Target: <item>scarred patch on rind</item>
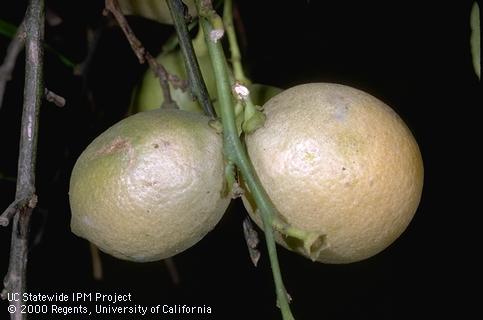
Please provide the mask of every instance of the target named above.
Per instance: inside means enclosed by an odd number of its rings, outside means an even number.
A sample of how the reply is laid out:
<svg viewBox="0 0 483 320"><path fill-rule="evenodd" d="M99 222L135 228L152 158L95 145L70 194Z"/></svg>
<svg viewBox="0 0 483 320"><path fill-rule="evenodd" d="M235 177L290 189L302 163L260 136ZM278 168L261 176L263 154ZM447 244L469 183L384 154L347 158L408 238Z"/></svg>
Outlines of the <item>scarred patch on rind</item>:
<svg viewBox="0 0 483 320"><path fill-rule="evenodd" d="M72 214L71 228L74 233L89 240L103 251L121 259L144 262L167 258L192 246L216 225L230 202L230 198L221 196L224 180L224 163L221 137L209 126L207 117L179 110L155 110L134 115L119 122L103 133L92 142L78 159L71 176L69 196Z"/></svg>

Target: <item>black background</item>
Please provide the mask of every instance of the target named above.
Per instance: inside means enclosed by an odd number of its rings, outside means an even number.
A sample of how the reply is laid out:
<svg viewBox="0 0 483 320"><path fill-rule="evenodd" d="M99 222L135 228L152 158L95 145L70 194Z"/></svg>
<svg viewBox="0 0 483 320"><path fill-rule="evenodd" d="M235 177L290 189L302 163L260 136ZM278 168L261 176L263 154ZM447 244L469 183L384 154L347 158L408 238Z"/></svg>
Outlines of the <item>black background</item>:
<svg viewBox="0 0 483 320"><path fill-rule="evenodd" d="M293 298L292 309L297 319L405 319L448 316L460 319L468 318L475 307L478 278L476 274L481 230L476 222L482 208L476 207L480 159L476 152L482 144L476 139L479 126L478 111L482 107L480 85L472 69L469 45L471 1L293 1L239 1L238 5L246 33L246 45L241 49L252 80L285 88L307 82L335 82L350 85L373 94L393 107L407 123L420 145L425 165L425 185L421 204L413 221L405 233L387 250L368 260L348 265L325 265L311 262L282 248L278 251L287 289ZM102 13L103 1L47 1L47 5L64 20L59 26L46 26L46 43L79 64L87 54L85 34L86 26L103 29L86 79L76 76L51 53L45 52L45 86L67 98L66 107L60 108L46 102L42 105L37 173L38 209L34 213L28 275L28 292L105 292L132 293L135 303L143 305L170 304L204 305L212 307L213 314L199 319L279 319L266 251L263 246L259 268L254 268L249 260L241 226L245 212L239 200L234 202L220 224L197 245L174 258L182 280L179 286L174 286L162 262L139 264L118 260L103 254L104 280L97 282L92 278L88 243L70 233L69 225L68 183L71 170L76 158L94 137L125 115L132 89L146 68L138 63L121 32L114 26L107 26ZM15 177L16 170L23 84L23 55L21 55L0 111L0 171L4 176ZM129 18L130 23L150 52L158 53L164 40L173 32L172 28L138 18ZM25 1L1 1L0 18L18 24L26 7ZM0 229L0 275L7 273L10 228ZM0 182L0 208L6 208L14 197L15 183L4 178ZM4 56L9 40L0 35L0 57ZM0 319L8 319L7 302L0 302ZM162 316L157 319L197 319L192 316ZM92 93L93 104L86 97L86 89ZM57 319L81 319L77 317L59 317Z"/></svg>

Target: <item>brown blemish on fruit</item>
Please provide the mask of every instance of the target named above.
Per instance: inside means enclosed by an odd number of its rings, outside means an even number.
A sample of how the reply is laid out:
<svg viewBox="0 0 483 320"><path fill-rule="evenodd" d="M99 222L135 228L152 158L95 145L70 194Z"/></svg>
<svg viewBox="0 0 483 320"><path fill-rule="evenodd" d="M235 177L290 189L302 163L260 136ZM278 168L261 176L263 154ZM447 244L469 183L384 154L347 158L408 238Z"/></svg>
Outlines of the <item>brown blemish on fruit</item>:
<svg viewBox="0 0 483 320"><path fill-rule="evenodd" d="M156 181L145 181L144 180L143 185L147 187L152 187L158 184L157 183Z"/></svg>
<svg viewBox="0 0 483 320"><path fill-rule="evenodd" d="M123 139L123 138L118 137L115 139L109 144L105 146L96 152L97 155L106 155L110 154L126 149L131 149L131 147L130 143L127 139Z"/></svg>
<svg viewBox="0 0 483 320"><path fill-rule="evenodd" d="M115 153L119 153L123 155L127 155L127 163L129 167L132 167L135 161L135 152L133 147L130 141L125 138L117 137L106 145L101 148L94 154L94 158L99 157L110 155Z"/></svg>
<svg viewBox="0 0 483 320"><path fill-rule="evenodd" d="M161 140L156 143L152 144L153 148L157 149L161 147L166 148L172 145L171 144L169 141L163 140Z"/></svg>

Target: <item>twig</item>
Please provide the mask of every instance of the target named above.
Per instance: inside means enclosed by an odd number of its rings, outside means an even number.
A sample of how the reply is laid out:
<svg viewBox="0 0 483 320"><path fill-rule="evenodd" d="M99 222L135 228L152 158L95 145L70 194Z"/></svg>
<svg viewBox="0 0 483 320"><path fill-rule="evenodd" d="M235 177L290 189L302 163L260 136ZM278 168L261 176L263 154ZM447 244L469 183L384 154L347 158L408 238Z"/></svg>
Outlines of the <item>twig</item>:
<svg viewBox="0 0 483 320"><path fill-rule="evenodd" d="M99 250L93 243L89 242L91 256L93 277L96 280L102 280L103 276L103 270L101 257L99 251Z"/></svg>
<svg viewBox="0 0 483 320"><path fill-rule="evenodd" d="M192 91L198 100L206 114L211 117L215 117L215 112L200 70L185 20L184 11L184 5L181 0L167 0L168 6L178 35L180 47L183 55L190 85Z"/></svg>
<svg viewBox="0 0 483 320"><path fill-rule="evenodd" d="M27 201L26 200L28 199L19 199L13 201L2 214L0 217L0 226L8 226L11 219L19 209L25 207Z"/></svg>
<svg viewBox="0 0 483 320"><path fill-rule="evenodd" d="M172 108L177 108L176 102L172 99L168 81L170 78L166 69L155 60L152 56L144 47L139 39L135 35L133 31L129 25L120 8L117 0L105 0L105 9L104 16L109 12L111 12L121 28L125 35L140 63L142 64L147 60L151 69L159 80L164 96L163 107Z"/></svg>
<svg viewBox="0 0 483 320"><path fill-rule="evenodd" d="M274 232L272 228L273 218L277 216L277 212L261 183L245 150L239 138L235 118L235 114L231 92L231 85L226 64L226 60L221 43L219 39L215 39L209 35L216 28L215 24L219 21L219 17L210 6L210 0L195 0L200 18L200 24L203 30L213 66L217 87L218 98L220 105L220 113L223 125L224 153L228 161L232 162L237 166L251 193L260 212L264 228L265 239L272 271L278 305L284 320L294 320L289 304L289 299L283 281L279 264L275 242Z"/></svg>
<svg viewBox="0 0 483 320"><path fill-rule="evenodd" d="M173 258L168 258L164 260L166 266L174 285L179 285L180 281L180 277Z"/></svg>
<svg viewBox="0 0 483 320"><path fill-rule="evenodd" d="M230 48L231 56L231 60L234 71L234 75L236 80L241 82L244 85L248 85L250 82L246 77L243 70L241 62L241 56L237 41L236 35L234 27L233 16L234 11L233 8L233 2L230 0L226 0L224 6L223 19L225 26Z"/></svg>
<svg viewBox="0 0 483 320"><path fill-rule="evenodd" d="M44 13L44 0L30 0L24 22L25 26L26 40L25 44L26 53L24 97L19 151L17 185L14 203L22 203L23 207L17 207L13 219L9 266L4 281L3 297L8 293L18 293L21 297L26 290L26 274L28 255L28 241L30 217L38 199L35 194L35 170L37 147L38 119L39 111L44 91L42 81L43 59ZM17 311L11 314L11 319L17 320L26 319L26 314L20 312L20 307L23 302L21 298L9 302Z"/></svg>
<svg viewBox="0 0 483 320"><path fill-rule="evenodd" d="M18 28L15 35L12 39L7 49L3 64L0 67L0 110L2 106L4 94L7 82L11 79L11 75L16 63L17 57L24 47L25 40L24 23L22 22Z"/></svg>
<svg viewBox="0 0 483 320"><path fill-rule="evenodd" d="M146 60L147 60L150 67L153 71L156 76L159 80L163 93L164 98L163 103L163 107L168 108L177 108L176 102L172 99L171 95L168 81L169 77L168 72L152 57L150 53L147 52L145 55Z"/></svg>
<svg viewBox="0 0 483 320"><path fill-rule="evenodd" d="M45 87L44 92L46 100L53 103L57 106L60 107L64 107L66 103L66 99L61 96L53 92L46 88Z"/></svg>
<svg viewBox="0 0 483 320"><path fill-rule="evenodd" d="M105 8L104 15L107 15L108 12L111 12L116 20L119 24L131 46L138 59L140 64L143 64L145 61L145 50L142 44L136 36L130 27L121 10L117 1L118 0L105 0Z"/></svg>
<svg viewBox="0 0 483 320"><path fill-rule="evenodd" d="M261 256L261 254L257 247L259 243L259 239L258 234L254 228L249 217L247 215L243 221L242 225L243 227L243 231L249 253L250 258L255 267L256 267Z"/></svg>

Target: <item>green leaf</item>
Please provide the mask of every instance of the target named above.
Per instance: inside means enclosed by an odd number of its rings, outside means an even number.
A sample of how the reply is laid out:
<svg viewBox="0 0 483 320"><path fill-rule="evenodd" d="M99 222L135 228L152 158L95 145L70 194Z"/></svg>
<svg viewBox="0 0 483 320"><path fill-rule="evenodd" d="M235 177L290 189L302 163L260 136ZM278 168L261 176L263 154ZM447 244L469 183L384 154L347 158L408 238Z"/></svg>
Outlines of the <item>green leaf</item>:
<svg viewBox="0 0 483 320"><path fill-rule="evenodd" d="M481 80L480 49L480 25L479 8L477 2L474 2L471 13L470 19L471 29L472 29L470 41L471 46L471 50L473 61L473 65L475 72Z"/></svg>

